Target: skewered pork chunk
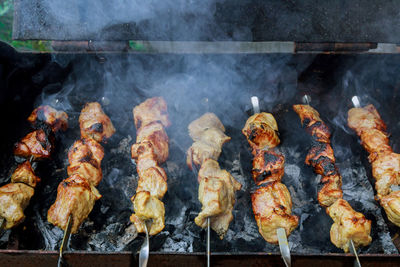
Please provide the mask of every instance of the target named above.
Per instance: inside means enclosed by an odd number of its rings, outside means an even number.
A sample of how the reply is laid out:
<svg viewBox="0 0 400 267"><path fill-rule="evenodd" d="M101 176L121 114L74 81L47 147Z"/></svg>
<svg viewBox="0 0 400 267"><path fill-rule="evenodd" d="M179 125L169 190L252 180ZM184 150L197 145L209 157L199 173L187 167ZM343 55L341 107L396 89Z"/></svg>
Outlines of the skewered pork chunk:
<svg viewBox="0 0 400 267"><path fill-rule="evenodd" d="M26 184L20 183L10 183L0 187L0 216L6 220L5 229L9 229L21 223L25 219L24 210L28 205L30 200L34 193L34 189Z"/></svg>
<svg viewBox="0 0 400 267"><path fill-rule="evenodd" d="M164 223L165 210L163 202L156 197L152 196L149 192L145 191L141 191L131 198L134 206L135 213L131 215L130 219L136 227L139 233L144 233L145 231L144 225L146 220L152 220L151 228L149 230L149 235L155 235L162 231L165 226Z"/></svg>
<svg viewBox="0 0 400 267"><path fill-rule="evenodd" d="M68 116L65 112L61 111L57 111L57 110L47 105L43 105L45 106L40 106L34 110L28 118L28 120L34 127L38 127L40 128L42 124L48 125L52 130L54 132L56 132L61 129L61 130L65 131L68 127Z"/></svg>
<svg viewBox="0 0 400 267"><path fill-rule="evenodd" d="M187 152L187 159L186 161L189 168L193 170L193 166L201 166L203 162L207 159L212 159L217 160L221 153L223 144L229 141L231 138L224 134L225 129L221 122L215 114L211 113L207 113L190 123L188 127L190 135L194 142Z"/></svg>
<svg viewBox="0 0 400 267"><path fill-rule="evenodd" d="M345 252L349 252L349 241L352 239L356 248L360 246L366 246L370 244L372 240L370 235L371 229L371 221L366 219L364 215L358 212L354 211L347 201L342 199L338 199L334 204L327 208L327 212L334 222L331 228L330 233L332 243L339 248L342 248Z"/></svg>
<svg viewBox="0 0 400 267"><path fill-rule="evenodd" d="M199 183L199 193L198 198L202 205L202 210L195 219L195 223L202 228L207 228L207 218L210 217L210 223L211 227L219 236L221 240L226 233L233 218L232 212L235 202L235 192L241 189L241 185L230 173L225 170L221 170L218 162L212 159L208 159L203 162L198 175Z"/></svg>
<svg viewBox="0 0 400 267"><path fill-rule="evenodd" d="M24 161L23 163L19 165L13 173L11 177L11 183L22 183L28 185L33 188L35 188L37 183L40 182L40 178L35 175L31 165L29 161Z"/></svg>
<svg viewBox="0 0 400 267"><path fill-rule="evenodd" d="M100 104L96 102L87 103L82 110L79 119L81 134L82 138L92 138L98 142L105 142L109 138L115 133L115 129L110 119L103 111Z"/></svg>
<svg viewBox="0 0 400 267"><path fill-rule="evenodd" d="M284 228L288 236L298 225L298 217L294 215L291 215L292 211L292 203L290 194L285 185L276 181L274 182L265 184L254 192L251 196L252 202L252 206L255 217L260 233L267 242L276 244L278 243L277 232L277 228Z"/></svg>
<svg viewBox="0 0 400 267"><path fill-rule="evenodd" d="M353 108L348 111L348 126L355 131L359 136L363 132L367 130L375 129L382 132L386 132L386 126L375 107L371 104L361 108Z"/></svg>
<svg viewBox="0 0 400 267"><path fill-rule="evenodd" d="M379 197L379 201L381 205L384 209L390 221L399 227L400 227L400 191L395 191L385 196Z"/></svg>
<svg viewBox="0 0 400 267"><path fill-rule="evenodd" d="M329 129L321 119L318 112L309 105L294 105L293 109L299 116L308 133L313 137L313 144L306 158L305 164L313 166L315 172L322 175L321 183L324 184L318 194L318 200L321 206L327 207L327 212L334 221L330 231L331 241L334 245L348 253L350 238L356 246L367 246L372 240L370 236L371 222L365 218L363 214L354 211L348 203L342 199L343 196L341 176L335 164L335 159L333 150L330 144L330 133Z"/></svg>
<svg viewBox="0 0 400 267"><path fill-rule="evenodd" d="M392 152L385 153L379 153L376 157L372 164L372 174L376 181L375 187L377 191L378 195L388 195L391 191L391 185L396 185L400 184L400 154Z"/></svg>
<svg viewBox="0 0 400 267"><path fill-rule="evenodd" d="M36 159L40 159L49 158L51 153L52 147L52 140L46 134L43 129L41 129L31 132L21 139L21 141L16 143L14 147L14 154L21 157L29 158L32 156Z"/></svg>
<svg viewBox="0 0 400 267"><path fill-rule="evenodd" d="M148 99L140 104L133 109L133 113L134 121L136 129L139 129L144 126L151 123L155 122L159 122L165 127L169 127L171 123L170 122L168 116L167 108L167 104L162 97L155 97Z"/></svg>
<svg viewBox="0 0 400 267"><path fill-rule="evenodd" d="M283 155L270 151L261 150L254 158L253 163L252 175L254 182L258 185L269 182L277 181L279 182L282 178L284 174L284 167L285 159Z"/></svg>
<svg viewBox="0 0 400 267"><path fill-rule="evenodd" d="M134 206L134 213L130 218L136 227L138 232L145 232L144 224L146 220L152 220L150 231L150 235L158 234L164 227L164 215L165 213L164 206L160 199L164 196L167 190L167 176L164 170L159 165L167 160L169 152L168 137L164 128L170 125L167 112L167 106L165 100L160 97L154 97L145 101L133 109L134 120L137 131L136 143L131 146L131 157L136 160L137 171L139 178L135 196L131 199Z"/></svg>
<svg viewBox="0 0 400 267"><path fill-rule="evenodd" d="M48 211L48 221L53 224L64 230L66 230L69 215L72 214L72 222L71 233L76 233L79 227L92 210L96 200L100 199L101 196L96 188L90 185L88 181L77 174L74 174L60 183L57 189L57 199Z"/></svg>
<svg viewBox="0 0 400 267"><path fill-rule="evenodd" d="M265 148L270 149L276 147L280 142L277 132L278 132L278 127L276 122L272 114L263 112L261 113L257 113L252 116L247 120L242 132L246 137L250 145L253 149L253 154L256 155L255 150L260 150Z"/></svg>

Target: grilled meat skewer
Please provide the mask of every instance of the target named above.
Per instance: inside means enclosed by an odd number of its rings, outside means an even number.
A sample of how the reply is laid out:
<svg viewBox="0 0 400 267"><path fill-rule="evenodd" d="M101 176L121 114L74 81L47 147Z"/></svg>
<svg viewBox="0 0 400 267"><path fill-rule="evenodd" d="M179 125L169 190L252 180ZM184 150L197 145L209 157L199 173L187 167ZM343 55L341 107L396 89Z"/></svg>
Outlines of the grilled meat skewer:
<svg viewBox="0 0 400 267"><path fill-rule="evenodd" d="M375 186L377 193L377 198L380 204L384 209L390 221L400 227L400 191L392 191L391 185L400 185L400 154L393 152L389 144L389 138L386 132L386 125L382 119L374 106L371 104L364 107L351 108L348 112L348 126L355 131L360 138L362 146L369 152L369 160L372 165L372 174L376 181Z"/></svg>
<svg viewBox="0 0 400 267"><path fill-rule="evenodd" d="M82 110L79 119L81 134L82 139L75 141L71 148L69 149L68 158L70 164L67 169L69 177L61 182L57 189L57 197L55 201L48 211L48 221L66 231L69 218L71 215L72 221L71 233L76 233L79 227L88 216L94 207L95 201L102 198L96 187L102 179L101 162L104 156L104 148L97 142L104 142L115 133L115 129L110 119L103 111L99 103L95 102L93 103L87 103Z"/></svg>
<svg viewBox="0 0 400 267"><path fill-rule="evenodd" d="M284 174L284 164L285 160L284 155L273 150L280 142L278 135L278 127L275 119L272 114L263 112L255 114L248 119L242 131L252 148L252 152L254 156L253 162L252 177L256 184L260 186L251 195L253 212L261 235L268 243L278 244L277 230L282 227L285 231L287 236L298 226L298 217L292 214L292 203L289 191L284 184L280 182Z"/></svg>
<svg viewBox="0 0 400 267"><path fill-rule="evenodd" d="M145 225L145 221L152 220L149 235L155 235L160 233L165 226L164 220L165 212L164 204L161 200L167 191L167 176L163 168L159 166L167 160L169 153L168 137L164 128L171 126L168 117L166 101L161 97L154 97L145 101L133 109L133 115L137 133L136 143L131 146L131 157L136 160L137 171L139 178L136 193L131 199L134 207L134 212L130 218L131 222L136 226L137 231L142 233L146 232Z"/></svg>
<svg viewBox="0 0 400 267"><path fill-rule="evenodd" d="M331 134L329 128L322 120L318 112L309 105L293 105L294 110L299 116L304 129L313 137L312 146L307 155L305 162L307 165L311 165L316 173L322 176L321 182L323 185L321 189L318 193L318 201L321 206L326 208L327 214L331 217L334 222L330 230L331 242L336 246L348 253L350 242L353 242L355 247L370 245L372 239L370 235L371 227L371 221L366 219L364 215L353 210L348 202L343 199L342 182L341 176L335 164L335 159L333 150L330 144L330 138Z"/></svg>
<svg viewBox="0 0 400 267"><path fill-rule="evenodd" d="M40 106L31 113L28 120L37 130L31 132L21 139L14 147L14 155L32 159L33 160L42 159L50 157L52 146L52 134L60 130L66 130L68 126L68 117L66 113L47 106ZM28 205L30 200L34 194L35 187L40 182L40 178L36 176L33 169L30 161L26 160L16 168L11 177L11 183L5 185L0 188L0 216L6 220L5 229L9 229L18 225L25 219L24 210Z"/></svg>
<svg viewBox="0 0 400 267"><path fill-rule="evenodd" d="M195 223L202 228L206 228L208 224L208 218L210 221L210 226L218 235L222 240L225 235L233 218L232 212L235 202L235 192L241 189L241 185L229 172L221 169L217 161L222 149L223 144L231 139L224 133L225 129L222 123L214 113L207 113L190 123L188 127L189 133L194 142L187 152L187 164L190 169L194 167L200 167L198 174L199 189L198 194L198 198L202 206L202 210L195 219Z"/></svg>

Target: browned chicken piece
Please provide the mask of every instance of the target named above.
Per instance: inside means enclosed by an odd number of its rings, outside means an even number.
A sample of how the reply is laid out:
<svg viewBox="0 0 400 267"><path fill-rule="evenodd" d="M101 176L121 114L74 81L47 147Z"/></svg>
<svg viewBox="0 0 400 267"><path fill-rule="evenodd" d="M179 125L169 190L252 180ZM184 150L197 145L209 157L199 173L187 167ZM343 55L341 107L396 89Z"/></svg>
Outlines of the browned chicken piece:
<svg viewBox="0 0 400 267"><path fill-rule="evenodd" d="M391 185L396 185L400 184L400 154L392 152L378 154L376 158L372 163L372 175L376 180L375 187L377 191L378 195L388 195L391 191Z"/></svg>
<svg viewBox="0 0 400 267"><path fill-rule="evenodd" d="M83 162L85 163L81 163L73 164L68 166L67 169L68 176L71 176L75 174L79 175L81 177L86 179L91 185L96 186L101 182L102 178L102 172L101 168L98 168L94 167L91 163Z"/></svg>
<svg viewBox="0 0 400 267"><path fill-rule="evenodd" d="M347 201L342 199L338 199L334 204L327 208L327 212L334 222L331 228L330 233L332 243L337 247L342 249L346 252L349 252L349 241L353 240L355 247L366 246L370 244L372 240L370 235L371 229L371 221L365 218L365 216L361 213L354 211Z"/></svg>
<svg viewBox="0 0 400 267"><path fill-rule="evenodd" d="M199 186L199 193L198 198L202 205L202 210L195 219L195 223L199 226L203 228L207 227L207 218L210 217L210 226L219 236L222 240L226 233L233 218L232 212L235 202L235 192L241 189L241 185L230 173L225 170L221 170L218 162L212 159L206 159L203 163L200 169L198 177L200 185Z"/></svg>
<svg viewBox="0 0 400 267"><path fill-rule="evenodd" d="M33 188L35 188L37 183L40 182L40 178L37 176L35 174L29 161L25 161L19 165L13 173L11 177L11 182L14 183L23 183L32 187Z"/></svg>
<svg viewBox="0 0 400 267"><path fill-rule="evenodd" d="M170 127L170 122L168 117L167 108L167 104L163 97L153 97L143 102L139 105L134 107L133 111L133 115L136 128L137 130L144 126L153 122L157 122L161 123L165 127Z"/></svg>
<svg viewBox="0 0 400 267"><path fill-rule="evenodd" d="M46 134L43 129L39 129L29 133L25 137L21 139L21 141L16 143L14 147L14 154L21 157L29 158L32 156L36 159L40 159L49 158L51 153L52 147L52 141Z"/></svg>
<svg viewBox="0 0 400 267"><path fill-rule="evenodd" d="M28 121L35 127L41 127L42 123L48 126L52 129L53 132L56 132L61 129L61 130L65 131L68 127L68 116L65 112L61 111L59 111L47 105L43 105L45 106L40 106L34 110L28 118Z"/></svg>
<svg viewBox="0 0 400 267"><path fill-rule="evenodd" d="M384 209L386 213L389 220L393 223L399 227L400 227L400 191L395 191L385 196L380 197L379 200L381 205Z"/></svg>
<svg viewBox="0 0 400 267"><path fill-rule="evenodd" d="M6 220L5 229L9 229L21 223L25 219L24 210L28 205L31 198L34 194L34 189L26 184L20 183L10 183L0 187L0 216Z"/></svg>
<svg viewBox="0 0 400 267"><path fill-rule="evenodd" d="M99 168L102 160L104 156L104 148L97 142L90 138L85 139L76 140L70 149L69 148L68 157L69 163L72 165L87 162L93 165L94 167Z"/></svg>
<svg viewBox="0 0 400 267"><path fill-rule="evenodd" d="M371 104L361 108L353 108L348 111L348 126L355 131L356 131L357 135L361 135L363 131L374 129L384 132L386 131L386 126L375 107Z"/></svg>
<svg viewBox="0 0 400 267"><path fill-rule="evenodd" d="M313 137L316 142L325 143L330 143L330 138L331 134L329 129L327 125L322 121L318 112L314 108L309 105L294 105L293 107L294 111L298 114L301 120L302 126L306 127L306 131Z"/></svg>
<svg viewBox="0 0 400 267"><path fill-rule="evenodd" d="M342 179L339 173L337 172L337 173L332 175L323 177L321 180L321 182L323 185L321 189L318 193L318 200L321 206L328 207L332 205L335 201L343 197L343 192L341 188L342 186Z"/></svg>
<svg viewBox="0 0 400 267"><path fill-rule="evenodd" d="M337 171L335 165L335 159L333 149L329 143L323 143L315 142L312 146L307 155L305 160L305 164L313 166L315 172L324 176L334 175Z"/></svg>
<svg viewBox="0 0 400 267"><path fill-rule="evenodd" d="M150 220L152 221L150 229L148 229L150 235L155 235L161 232L165 226L164 223L165 211L164 204L157 198L153 196L147 191L142 191L138 193L131 199L133 203L135 213L131 215L130 220L135 225L138 232L143 234L145 231L145 221Z"/></svg>
<svg viewBox="0 0 400 267"><path fill-rule="evenodd" d="M190 135L194 142L187 152L187 159L186 161L189 168L193 170L193 166L201 166L203 162L207 159L212 159L217 160L221 153L223 144L227 142L231 139L229 136L225 135L225 129L221 122L215 114L211 113L207 113L190 123L188 127Z"/></svg>
<svg viewBox="0 0 400 267"><path fill-rule="evenodd" d="M285 158L283 154L279 154L272 151L261 150L254 158L253 163L252 175L254 182L258 185L269 182L277 181L280 182L284 174L284 168Z"/></svg>
<svg viewBox="0 0 400 267"><path fill-rule="evenodd" d="M137 192L145 191L150 192L151 196L158 197L156 198L161 199L165 194L167 190L167 176L163 168L155 166L142 170L144 171L138 171L139 175L138 185L136 191Z"/></svg>
<svg viewBox="0 0 400 267"><path fill-rule="evenodd" d="M278 228L284 228L287 236L298 226L298 217L292 214L292 203L290 194L285 185L279 182L273 182L264 185L251 194L252 206L255 217L260 233L267 242L275 244L278 244L277 231Z"/></svg>
<svg viewBox="0 0 400 267"><path fill-rule="evenodd" d="M67 226L69 215L72 215L72 222L71 233L76 233L79 227L92 210L96 200L102 198L97 189L93 186L91 186L87 180L77 174L74 174L60 183L57 190L57 197L55 201L48 211L48 221L54 225L57 226L65 231Z"/></svg>
<svg viewBox="0 0 400 267"><path fill-rule="evenodd" d="M162 124L157 122L154 122L147 124L138 129L137 134L136 143L142 143L149 142L152 146L158 163L161 164L167 160L169 153L169 146L168 144L169 140L165 130Z"/></svg>
<svg viewBox="0 0 400 267"><path fill-rule="evenodd" d="M276 147L280 142L278 135L278 127L275 119L272 114L263 112L261 113L257 113L252 116L248 118L242 132L246 137L250 145L253 149L253 154L257 154L255 151L263 149L270 149Z"/></svg>
<svg viewBox="0 0 400 267"><path fill-rule="evenodd" d="M103 111L100 104L96 102L87 103L82 110L79 119L81 134L82 138L92 138L98 142L105 142L109 138L115 133L115 129L110 119Z"/></svg>
<svg viewBox="0 0 400 267"><path fill-rule="evenodd" d="M375 160L377 154L381 153L392 152L392 149L389 144L389 139L387 135L383 132L376 129L369 129L371 130L366 130L362 132L360 136L361 142L363 146L370 154L369 158L371 162Z"/></svg>

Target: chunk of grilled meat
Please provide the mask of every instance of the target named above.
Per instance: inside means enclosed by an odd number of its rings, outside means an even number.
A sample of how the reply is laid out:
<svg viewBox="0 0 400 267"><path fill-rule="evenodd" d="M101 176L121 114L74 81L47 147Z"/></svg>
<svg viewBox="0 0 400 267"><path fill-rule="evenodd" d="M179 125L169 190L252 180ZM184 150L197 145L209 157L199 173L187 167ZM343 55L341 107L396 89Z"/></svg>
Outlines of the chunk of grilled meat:
<svg viewBox="0 0 400 267"><path fill-rule="evenodd" d="M19 165L13 173L11 177L11 182L14 183L22 183L28 185L33 188L35 188L37 183L40 182L40 178L37 176L35 174L29 161L25 161Z"/></svg>
<svg viewBox="0 0 400 267"><path fill-rule="evenodd" d="M96 200L102 198L97 189L93 186L91 186L87 180L77 174L74 174L60 183L57 189L57 197L55 201L48 211L48 221L66 231L69 215L72 215L72 222L71 233L76 233L79 227L92 210Z"/></svg>
<svg viewBox="0 0 400 267"><path fill-rule="evenodd" d="M380 196L382 197L378 198L381 205L384 209L387 215L389 220L397 226L400 227L400 191L395 191L385 196Z"/></svg>
<svg viewBox="0 0 400 267"><path fill-rule="evenodd" d="M151 220L152 222L149 232L150 235L155 235L161 232L164 227L165 227L164 223L165 211L164 204L156 197L152 196L149 192L145 191L141 191L131 198L133 204L135 213L131 215L130 220L135 225L138 232L141 233L145 232L145 224L144 226L146 220Z"/></svg>
<svg viewBox="0 0 400 267"><path fill-rule="evenodd" d="M330 144L326 143L314 142L306 157L305 162L307 165L311 165L316 173L326 176L335 174L337 171L335 165L335 159L333 150Z"/></svg>
<svg viewBox="0 0 400 267"><path fill-rule="evenodd" d="M199 184L199 193L198 198L202 205L202 210L195 219L195 223L202 228L207 228L207 218L210 217L210 226L219 236L222 240L226 233L233 218L232 212L235 202L235 192L241 189L241 185L230 173L225 170L221 170L218 162L212 159L206 159L203 163L198 174Z"/></svg>
<svg viewBox="0 0 400 267"><path fill-rule="evenodd" d="M257 150L265 149L270 149L276 147L280 142L277 132L278 132L278 127L275 119L272 114L263 112L261 113L257 113L252 116L248 118L242 132L246 137L249 143L253 150L253 154L255 155Z"/></svg>
<svg viewBox="0 0 400 267"><path fill-rule="evenodd" d="M224 133L225 129L223 125L216 115L212 113L207 113L190 123L188 127L190 135L194 142L187 152L187 158L186 162L189 168L193 170L193 166L201 166L203 162L207 159L212 159L217 160L222 150L222 147L224 143L228 142L231 138Z"/></svg>
<svg viewBox="0 0 400 267"><path fill-rule="evenodd" d="M379 153L376 157L372 164L372 175L376 180L375 187L377 191L378 195L388 195L391 191L391 186L400 184L400 154L392 152L388 152L386 153Z"/></svg>
<svg viewBox="0 0 400 267"><path fill-rule="evenodd" d="M0 187L0 216L6 220L5 229L9 229L21 223L25 219L24 210L28 205L30 200L34 193L34 189L26 184L20 183L10 183Z"/></svg>
<svg viewBox="0 0 400 267"><path fill-rule="evenodd" d="M348 111L348 126L352 129L359 135L363 132L367 130L375 129L379 131L386 132L386 126L375 107L371 104L361 108L353 108Z"/></svg>
<svg viewBox="0 0 400 267"><path fill-rule="evenodd" d="M338 199L334 204L327 208L327 212L334 222L331 228L330 233L332 243L339 248L343 249L345 252L349 252L349 241L352 239L356 248L360 246L366 246L370 244L372 240L370 235L371 229L371 220L366 219L364 215L358 212L354 211L347 201L342 199Z"/></svg>
<svg viewBox="0 0 400 267"><path fill-rule="evenodd" d="M34 110L28 118L28 121L35 127L42 128L40 127L44 124L48 126L52 129L53 132L56 132L61 129L61 130L65 131L68 127L68 116L65 112L61 111L59 111L47 105L43 105L45 106L40 106Z"/></svg>
<svg viewBox="0 0 400 267"><path fill-rule="evenodd" d="M90 138L82 139L74 142L73 146L70 149L68 155L70 165L67 167L68 175L71 176L74 174L78 174L82 177L89 181L90 185L96 186L99 184L102 178L101 162L104 156L104 150L102 146L97 142Z"/></svg>
<svg viewBox="0 0 400 267"><path fill-rule="evenodd" d="M137 130L148 124L155 122L159 122L165 127L169 127L171 123L170 122L168 117L167 108L167 104L165 100L161 97L155 97L148 99L140 104L133 109L134 122Z"/></svg>
<svg viewBox="0 0 400 267"><path fill-rule="evenodd" d="M253 164L252 175L254 182L258 185L269 182L277 181L280 182L284 174L284 168L285 158L283 154L279 154L273 151L268 151L262 150L254 157Z"/></svg>
<svg viewBox="0 0 400 267"><path fill-rule="evenodd" d="M136 143L131 146L131 157L136 160L137 171L139 178L135 196L132 199L135 213L130 218L135 225L138 232L145 232L145 220L152 220L153 222L150 231L151 236L157 234L164 228L164 215L165 213L164 206L160 199L164 196L167 190L167 176L164 170L159 165L167 160L169 153L168 137L164 128L170 125L167 112L167 106L165 100L160 97L148 99L133 109L135 125L137 128L137 134Z"/></svg>
<svg viewBox="0 0 400 267"><path fill-rule="evenodd" d="M389 145L389 140L385 131L386 127L378 112L373 105L368 105L362 108L353 108L348 111L348 125L360 136L362 145L369 153L369 161L372 162L372 175L376 180L375 187L379 198L388 194L391 193L391 186L400 184L400 154L394 153Z"/></svg>
<svg viewBox="0 0 400 267"><path fill-rule="evenodd" d="M334 202L343 197L343 192L341 188L342 186L342 179L339 173L337 171L336 173L329 176L326 176L321 179L322 187L318 193L318 201L321 206L327 207L331 206Z"/></svg>
<svg viewBox="0 0 400 267"><path fill-rule="evenodd" d="M38 159L42 159L49 158L51 153L53 141L51 137L48 137L43 129L39 129L29 133L25 137L21 139L21 141L16 143L14 147L14 154L21 157L29 158L33 156L35 160Z"/></svg>
<svg viewBox="0 0 400 267"><path fill-rule="evenodd" d="M169 140L165 130L162 124L158 122L154 122L146 124L137 130L137 134L136 143L143 143L148 142L151 144L158 163L161 164L167 160L169 153L169 146L168 144Z"/></svg>
<svg viewBox="0 0 400 267"><path fill-rule="evenodd" d="M100 104L96 102L86 103L80 114L79 119L81 134L82 138L92 138L98 142L105 142L109 138L115 133L115 129L110 119L103 111Z"/></svg>
<svg viewBox="0 0 400 267"><path fill-rule="evenodd" d="M267 242L276 244L278 243L277 232L277 228L284 228L288 236L298 225L298 217L294 215L291 215L292 211L292 203L290 194L285 185L276 181L274 182L265 184L261 187L251 194L252 206L255 217L260 233Z"/></svg>
<svg viewBox="0 0 400 267"><path fill-rule="evenodd" d="M330 143L330 138L331 134L329 129L327 125L321 120L320 115L316 110L309 105L293 105L294 110L299 116L301 120L302 125L306 128L306 130L313 138L316 142L323 143Z"/></svg>

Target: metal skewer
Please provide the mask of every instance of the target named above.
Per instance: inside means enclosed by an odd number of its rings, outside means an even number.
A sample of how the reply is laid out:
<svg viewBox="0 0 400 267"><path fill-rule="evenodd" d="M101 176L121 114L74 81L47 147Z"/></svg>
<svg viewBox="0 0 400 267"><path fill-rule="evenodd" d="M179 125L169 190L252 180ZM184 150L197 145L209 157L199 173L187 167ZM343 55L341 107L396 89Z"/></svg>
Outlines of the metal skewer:
<svg viewBox="0 0 400 267"><path fill-rule="evenodd" d="M287 238L286 232L284 228L278 228L276 231L277 236L282 259L283 259L284 262L286 267L291 267L291 257L290 250ZM253 108L253 114L260 113L259 100L257 96L253 96L251 97L251 101Z"/></svg>
<svg viewBox="0 0 400 267"><path fill-rule="evenodd" d="M146 235L145 239L141 247L139 254L139 267L146 267L148 262L149 256L149 233L148 228L152 227L151 226L151 222L148 220L147 219L144 223L145 227L145 231Z"/></svg>
<svg viewBox="0 0 400 267"><path fill-rule="evenodd" d="M208 216L207 221L207 267L210 267L210 259L211 255L210 242L210 219Z"/></svg>
<svg viewBox="0 0 400 267"><path fill-rule="evenodd" d="M59 250L59 254L57 266L59 267L66 266L66 264L63 257L63 254L68 245L68 242L70 238L72 225L73 219L71 213L68 218L67 227L64 233L63 239Z"/></svg>

